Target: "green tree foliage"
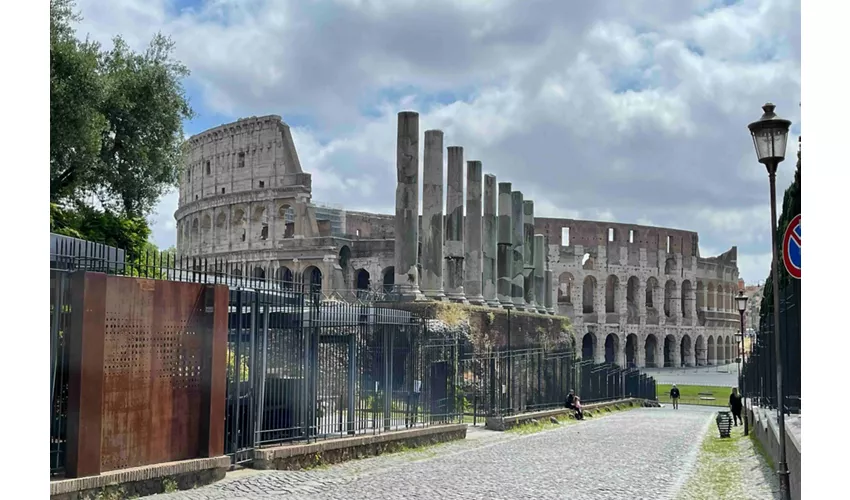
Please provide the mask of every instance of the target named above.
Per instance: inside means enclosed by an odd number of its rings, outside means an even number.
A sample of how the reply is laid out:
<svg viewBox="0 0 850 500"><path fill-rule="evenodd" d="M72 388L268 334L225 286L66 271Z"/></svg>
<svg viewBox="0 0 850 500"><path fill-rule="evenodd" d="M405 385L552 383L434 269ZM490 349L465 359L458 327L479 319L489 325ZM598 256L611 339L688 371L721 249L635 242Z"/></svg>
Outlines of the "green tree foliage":
<svg viewBox="0 0 850 500"><path fill-rule="evenodd" d="M50 162L51 231L122 248L134 259L155 248L147 241L151 231L145 219L164 192L177 183L182 162L183 120L193 116L181 82L189 73L187 68L172 58L174 43L158 33L143 53L135 53L119 35L113 39L113 48L104 51L97 42L77 39L73 24L81 19L75 11L74 0L50 0L51 133Z"/></svg>
<svg viewBox="0 0 850 500"><path fill-rule="evenodd" d="M190 73L185 66L172 59L174 42L158 33L143 53L133 52L119 35L114 38L112 50L103 51L98 43L77 40L72 24L80 18L74 11L74 0L51 0L51 202L66 204L79 201L92 194L97 195L102 205L129 218L147 215L165 191L176 184L182 162L183 120L194 116L181 82Z"/></svg>
<svg viewBox="0 0 850 500"><path fill-rule="evenodd" d="M793 218L801 212L801 172L801 150L798 146L796 169L793 183L785 191L782 204L782 210L778 220L778 227L775 228L778 254L782 256L782 242L785 230ZM763 288L763 297L760 312L760 325L765 325L765 321L773 311L773 286L772 273L769 272ZM781 261L778 266L779 288L782 289L794 279L789 275Z"/></svg>

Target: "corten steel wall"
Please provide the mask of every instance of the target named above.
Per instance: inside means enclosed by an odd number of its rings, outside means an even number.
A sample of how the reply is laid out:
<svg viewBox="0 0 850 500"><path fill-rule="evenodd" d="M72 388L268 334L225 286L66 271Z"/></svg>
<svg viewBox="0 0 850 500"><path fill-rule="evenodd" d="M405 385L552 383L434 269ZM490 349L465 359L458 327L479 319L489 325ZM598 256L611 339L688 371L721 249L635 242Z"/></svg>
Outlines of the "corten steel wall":
<svg viewBox="0 0 850 500"><path fill-rule="evenodd" d="M71 276L72 316L69 341L68 433L66 477L83 477L114 470L188 459L223 455L225 385L227 338L228 288L224 286L124 277L79 271Z"/></svg>

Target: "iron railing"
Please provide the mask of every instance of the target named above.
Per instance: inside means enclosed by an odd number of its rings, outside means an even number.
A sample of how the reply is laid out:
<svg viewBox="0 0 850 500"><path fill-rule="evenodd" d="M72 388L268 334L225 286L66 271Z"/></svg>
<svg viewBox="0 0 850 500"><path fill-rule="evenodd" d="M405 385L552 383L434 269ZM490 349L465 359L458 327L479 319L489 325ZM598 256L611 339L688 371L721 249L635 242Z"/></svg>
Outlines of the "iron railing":
<svg viewBox="0 0 850 500"><path fill-rule="evenodd" d="M783 405L787 412L799 413L801 409L801 326L800 293L801 288L799 280L792 280L780 288L779 307L780 335L779 339L782 355L783 381L785 396ZM775 331L773 314L767 314L762 323L751 352L747 353L742 379L745 394L757 404L773 409L777 408L778 403L776 381Z"/></svg>

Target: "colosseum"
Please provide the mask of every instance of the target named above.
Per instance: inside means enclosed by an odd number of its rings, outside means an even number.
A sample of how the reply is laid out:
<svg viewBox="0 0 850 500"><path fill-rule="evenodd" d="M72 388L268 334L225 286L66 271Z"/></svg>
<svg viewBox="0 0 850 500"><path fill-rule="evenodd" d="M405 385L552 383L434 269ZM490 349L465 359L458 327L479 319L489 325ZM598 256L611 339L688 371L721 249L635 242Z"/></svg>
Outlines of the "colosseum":
<svg viewBox="0 0 850 500"><path fill-rule="evenodd" d="M441 300L570 317L575 344L584 358L636 367L675 367L723 364L733 361L739 316L733 305L738 279L736 246L716 257L700 257L697 232L610 222L534 217L532 201L491 175L482 175L480 161L468 161L464 167L462 147L443 147L443 132L425 131L424 172L420 174L418 113L399 112L398 175L395 215L364 213L312 202L310 173L303 172L289 127L277 116L251 117L211 129L189 138L190 153L181 179L176 217L178 253L229 262L233 274L309 283L327 296L398 296L400 300ZM444 185L443 153L448 150L448 171ZM419 215L419 195L424 210Z"/></svg>

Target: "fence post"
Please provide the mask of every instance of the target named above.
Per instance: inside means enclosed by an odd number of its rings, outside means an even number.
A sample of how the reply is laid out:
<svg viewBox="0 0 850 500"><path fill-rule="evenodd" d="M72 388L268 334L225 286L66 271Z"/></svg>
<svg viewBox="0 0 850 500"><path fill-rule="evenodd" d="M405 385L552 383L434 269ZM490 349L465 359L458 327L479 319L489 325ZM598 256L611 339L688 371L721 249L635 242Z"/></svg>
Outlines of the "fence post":
<svg viewBox="0 0 850 500"><path fill-rule="evenodd" d="M107 274L82 271L74 271L71 276L71 296L72 312L70 329L68 337L69 362L67 435L65 467L66 477L73 478L99 475L101 471L101 443L104 376L104 346L106 321Z"/></svg>
<svg viewBox="0 0 850 500"><path fill-rule="evenodd" d="M227 358L228 342L229 288L225 285L205 286L204 295L205 307L205 316L208 326L207 333L204 337L204 353L210 361L207 369L202 372L202 384L205 389L202 393L200 455L204 457L217 457L224 454Z"/></svg>

